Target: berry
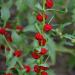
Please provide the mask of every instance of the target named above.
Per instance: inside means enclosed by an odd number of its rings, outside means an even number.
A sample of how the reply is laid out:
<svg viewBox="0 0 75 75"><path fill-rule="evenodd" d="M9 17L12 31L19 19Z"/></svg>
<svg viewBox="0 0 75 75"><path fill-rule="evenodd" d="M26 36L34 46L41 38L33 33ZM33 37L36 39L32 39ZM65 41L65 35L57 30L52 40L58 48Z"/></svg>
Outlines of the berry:
<svg viewBox="0 0 75 75"><path fill-rule="evenodd" d="M14 75L11 73L5 73L7 74L3 74L6 75Z"/></svg>
<svg viewBox="0 0 75 75"><path fill-rule="evenodd" d="M22 26L16 26L16 29L20 31L21 31L25 28Z"/></svg>
<svg viewBox="0 0 75 75"><path fill-rule="evenodd" d="M49 24L45 24L43 30L46 32L50 31L50 29L51 31L53 27L51 27L53 26Z"/></svg>
<svg viewBox="0 0 75 75"><path fill-rule="evenodd" d="M41 52L39 53L42 55L44 55L49 51L45 48L41 48Z"/></svg>
<svg viewBox="0 0 75 75"><path fill-rule="evenodd" d="M42 34L41 34L38 32L37 34L36 32L35 39L40 40L44 39L43 38Z"/></svg>
<svg viewBox="0 0 75 75"><path fill-rule="evenodd" d="M36 53L37 52L32 52L32 57L35 59L39 59L40 58L40 54Z"/></svg>
<svg viewBox="0 0 75 75"><path fill-rule="evenodd" d="M5 50L10 51L10 48L8 47L5 48L7 49Z"/></svg>
<svg viewBox="0 0 75 75"><path fill-rule="evenodd" d="M11 36L5 39L7 40L7 41L11 43L13 41Z"/></svg>
<svg viewBox="0 0 75 75"><path fill-rule="evenodd" d="M34 72L39 73L40 71L39 67L40 66L36 65L34 67Z"/></svg>
<svg viewBox="0 0 75 75"><path fill-rule="evenodd" d="M8 22L7 21L5 28L11 29L12 27L10 23Z"/></svg>
<svg viewBox="0 0 75 75"><path fill-rule="evenodd" d="M19 57L21 56L22 52L20 50L16 50L13 54L14 56Z"/></svg>
<svg viewBox="0 0 75 75"><path fill-rule="evenodd" d="M0 33L1 35L5 35L6 31L5 28L0 28Z"/></svg>
<svg viewBox="0 0 75 75"><path fill-rule="evenodd" d="M48 67L43 66L39 66L40 69L43 70L48 70Z"/></svg>
<svg viewBox="0 0 75 75"><path fill-rule="evenodd" d="M52 8L53 6L53 0L46 0L46 5L45 3L46 8Z"/></svg>
<svg viewBox="0 0 75 75"><path fill-rule="evenodd" d="M40 40L42 41L38 41L40 46L45 46L46 42L46 40L44 39Z"/></svg>
<svg viewBox="0 0 75 75"><path fill-rule="evenodd" d="M39 13L36 17L36 19L40 22L44 21L43 20L43 16L40 14Z"/></svg>
<svg viewBox="0 0 75 75"><path fill-rule="evenodd" d="M38 16L37 14L36 19L40 22L44 21L43 20L43 14L38 13ZM48 17L45 13L44 16L46 20Z"/></svg>
<svg viewBox="0 0 75 75"><path fill-rule="evenodd" d="M24 65L24 67L27 73L29 73L31 69L29 65Z"/></svg>
<svg viewBox="0 0 75 75"><path fill-rule="evenodd" d="M40 73L42 74L40 75L48 75L48 73L44 71Z"/></svg>

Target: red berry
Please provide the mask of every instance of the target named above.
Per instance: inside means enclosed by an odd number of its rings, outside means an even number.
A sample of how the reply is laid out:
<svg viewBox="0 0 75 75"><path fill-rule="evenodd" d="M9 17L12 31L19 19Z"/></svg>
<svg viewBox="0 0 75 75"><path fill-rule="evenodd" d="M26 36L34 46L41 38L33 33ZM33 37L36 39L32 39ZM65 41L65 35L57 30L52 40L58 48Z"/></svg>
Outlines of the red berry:
<svg viewBox="0 0 75 75"><path fill-rule="evenodd" d="M40 40L44 39L43 38L42 34L41 34L38 32L37 34L36 32L35 39Z"/></svg>
<svg viewBox="0 0 75 75"><path fill-rule="evenodd" d="M10 51L10 48L8 47L5 48L7 49L5 50Z"/></svg>
<svg viewBox="0 0 75 75"><path fill-rule="evenodd" d="M40 54L33 52L32 53L32 57L35 59L39 59L40 58Z"/></svg>
<svg viewBox="0 0 75 75"><path fill-rule="evenodd" d="M6 40L11 43L13 41L11 36L9 37L7 37Z"/></svg>
<svg viewBox="0 0 75 75"><path fill-rule="evenodd" d="M40 22L44 21L43 20L43 16L39 13L36 17L36 19Z"/></svg>
<svg viewBox="0 0 75 75"><path fill-rule="evenodd" d="M46 0L46 5L45 3L46 8L52 8L53 6L53 0Z"/></svg>
<svg viewBox="0 0 75 75"><path fill-rule="evenodd" d="M40 66L36 65L34 67L34 72L39 73L40 71L39 67Z"/></svg>
<svg viewBox="0 0 75 75"><path fill-rule="evenodd" d="M6 75L14 75L11 73L5 73L7 74L3 74Z"/></svg>
<svg viewBox="0 0 75 75"><path fill-rule="evenodd" d="M40 22L44 21L43 20L43 14L41 14L39 13L36 17L36 19ZM44 16L46 20L48 17L45 13Z"/></svg>
<svg viewBox="0 0 75 75"><path fill-rule="evenodd" d="M40 75L48 75L48 73L44 71L40 73L42 74Z"/></svg>
<svg viewBox="0 0 75 75"><path fill-rule="evenodd" d="M42 55L44 55L49 51L45 48L41 48L41 52L39 53Z"/></svg>
<svg viewBox="0 0 75 75"><path fill-rule="evenodd" d="M48 67L43 66L39 66L40 69L43 70L48 70Z"/></svg>
<svg viewBox="0 0 75 75"><path fill-rule="evenodd" d="M50 29L51 31L53 27L51 27L53 26L49 24L45 24L43 30L46 32L50 31Z"/></svg>
<svg viewBox="0 0 75 75"><path fill-rule="evenodd" d="M46 40L44 39L40 40L42 41L38 41L40 46L45 46L46 42Z"/></svg>
<svg viewBox="0 0 75 75"><path fill-rule="evenodd" d="M23 54L22 53L20 50L16 50L13 54L14 56L19 57Z"/></svg>
<svg viewBox="0 0 75 75"><path fill-rule="evenodd" d="M0 33L1 35L5 35L6 31L5 28L0 28Z"/></svg>
<svg viewBox="0 0 75 75"><path fill-rule="evenodd" d="M20 26L16 26L16 28L17 30L21 31L25 28L24 27L19 25Z"/></svg>
<svg viewBox="0 0 75 75"><path fill-rule="evenodd" d="M7 21L5 28L11 29L12 27L10 23L8 22Z"/></svg>
<svg viewBox="0 0 75 75"><path fill-rule="evenodd" d="M24 67L27 73L29 73L31 69L29 65L24 65Z"/></svg>

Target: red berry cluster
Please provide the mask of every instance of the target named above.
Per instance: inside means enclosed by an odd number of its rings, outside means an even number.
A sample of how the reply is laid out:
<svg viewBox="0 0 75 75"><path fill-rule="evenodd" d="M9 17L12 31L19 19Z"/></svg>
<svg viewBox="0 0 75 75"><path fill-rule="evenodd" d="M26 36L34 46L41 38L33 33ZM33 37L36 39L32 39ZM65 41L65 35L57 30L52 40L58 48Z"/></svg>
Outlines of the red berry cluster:
<svg viewBox="0 0 75 75"><path fill-rule="evenodd" d="M53 28L53 26L52 25L47 23L43 23L43 21L48 19L48 17L46 13L44 12L39 12L38 14L37 12L36 18L38 22L39 25L39 23L43 26L40 26L41 32L37 32L35 35L35 38L38 42L38 46L39 44L40 49L36 49L35 47L35 49L32 53L32 57L37 60L40 60L40 56L41 57L46 55L48 51L45 47L47 43L47 39L46 38L44 34L43 36L43 34L52 30ZM0 35L4 35L6 39L8 42L12 42L13 40L11 36L11 33L6 30L11 30L12 28L11 24L9 23L7 23L5 27L1 28L3 27L0 27ZM48 70L48 66L47 68L44 64L43 67L41 64L43 63L39 64L37 62L37 65L34 65L34 72L38 75L47 75L49 74L45 71ZM21 65L20 71L21 70L25 70L26 73L30 73L31 69L32 68L28 65ZM45 8L48 9L53 7L53 0L46 0L45 4ZM21 50L15 50L13 54L14 57L20 57L22 54ZM16 25L16 30L19 31L23 31L24 27L19 25L17 27ZM6 75L14 75L11 73L5 73L7 74L3 74ZM8 47L5 49L10 50Z"/></svg>
<svg viewBox="0 0 75 75"><path fill-rule="evenodd" d="M41 75L48 75L48 73L44 71L48 70L48 67L42 66L34 65L34 72L39 73L41 73Z"/></svg>
<svg viewBox="0 0 75 75"><path fill-rule="evenodd" d="M6 27L0 27L0 35L4 35L6 39L10 44L13 40L11 36L11 32L9 31L13 28L12 27L11 25L8 21L5 26ZM21 31L25 28L24 27L19 25L20 26L16 26L16 30Z"/></svg>
<svg viewBox="0 0 75 75"><path fill-rule="evenodd" d="M36 19L38 21L38 25L40 23L40 25L42 25L42 26L39 26L41 30L41 32L38 32L35 34L35 39L38 41L38 44L40 46L40 50L37 50L36 47L35 50L32 52L32 56L34 59L37 59L40 60L40 57L43 56L47 54L48 50L45 47L46 44L47 44L47 39L46 39L45 35L43 35L44 33L51 31L53 29L53 26L51 24L48 24L48 23L43 23L43 21L48 19L48 16L47 15L46 12L44 12L42 13L42 12L39 13L36 15ZM40 74L40 75L48 75L48 73L45 70L47 70L49 68L44 66L39 66L39 65L36 65L34 66L34 70L37 74ZM53 7L53 0L46 0L46 1L44 5L45 5L45 8L48 9ZM43 25L42 24L43 24ZM41 27L42 27L42 28Z"/></svg>
<svg viewBox="0 0 75 75"><path fill-rule="evenodd" d="M32 52L32 57L35 59L39 59L41 56L46 54L48 50L45 48L41 48L40 52L39 50L34 50L34 52Z"/></svg>

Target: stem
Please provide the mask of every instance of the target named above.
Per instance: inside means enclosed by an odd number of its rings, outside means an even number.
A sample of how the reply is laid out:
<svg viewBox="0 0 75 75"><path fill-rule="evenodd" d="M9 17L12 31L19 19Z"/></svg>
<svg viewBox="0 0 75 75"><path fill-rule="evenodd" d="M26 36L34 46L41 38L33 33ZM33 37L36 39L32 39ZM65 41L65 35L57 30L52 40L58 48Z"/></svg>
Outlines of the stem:
<svg viewBox="0 0 75 75"><path fill-rule="evenodd" d="M51 9L46 9L46 11L54 11L63 13L67 11L65 10L66 11L61 10Z"/></svg>
<svg viewBox="0 0 75 75"><path fill-rule="evenodd" d="M43 23L42 28L42 34L43 32L43 28L45 24L45 4L46 0L43 0L43 20L42 25Z"/></svg>
<svg viewBox="0 0 75 75"><path fill-rule="evenodd" d="M50 20L49 20L48 24L52 21L55 15L54 14Z"/></svg>

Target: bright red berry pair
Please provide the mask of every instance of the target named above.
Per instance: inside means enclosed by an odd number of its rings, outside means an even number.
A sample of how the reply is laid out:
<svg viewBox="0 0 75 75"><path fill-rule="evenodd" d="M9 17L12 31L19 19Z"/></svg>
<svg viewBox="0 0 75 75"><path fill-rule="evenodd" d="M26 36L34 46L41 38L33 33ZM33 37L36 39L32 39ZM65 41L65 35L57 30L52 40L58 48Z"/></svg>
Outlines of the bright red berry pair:
<svg viewBox="0 0 75 75"><path fill-rule="evenodd" d="M42 15L44 14L38 13L36 17L36 19L40 22L44 21L43 20L43 18L44 16L46 20L48 17L46 14Z"/></svg>
<svg viewBox="0 0 75 75"><path fill-rule="evenodd" d="M36 49L33 53L32 51L32 57L35 59L39 59L41 55L39 54L37 50Z"/></svg>
<svg viewBox="0 0 75 75"><path fill-rule="evenodd" d="M16 57L20 57L22 54L23 53L19 50L17 50L12 54Z"/></svg>
<svg viewBox="0 0 75 75"><path fill-rule="evenodd" d="M41 56L46 54L48 50L45 48L41 48L41 51L36 50L33 52L32 53L32 57L35 59L39 59Z"/></svg>
<svg viewBox="0 0 75 75"><path fill-rule="evenodd" d="M41 72L41 75L45 74L44 75L48 72L45 73L45 70L48 70L48 67L41 66L35 65L34 66L34 72L38 73Z"/></svg>
<svg viewBox="0 0 75 75"><path fill-rule="evenodd" d="M45 8L52 8L53 6L53 0L46 0L45 6L47 7Z"/></svg>

